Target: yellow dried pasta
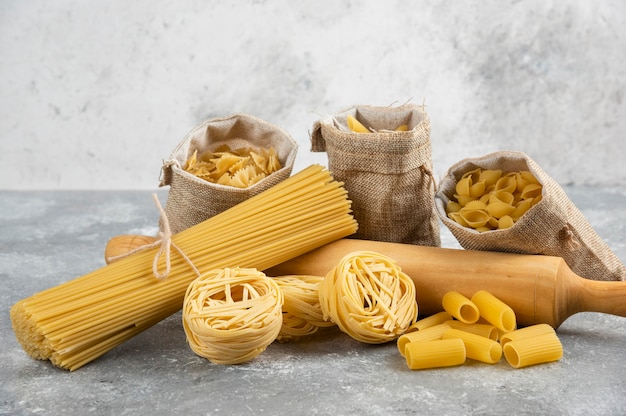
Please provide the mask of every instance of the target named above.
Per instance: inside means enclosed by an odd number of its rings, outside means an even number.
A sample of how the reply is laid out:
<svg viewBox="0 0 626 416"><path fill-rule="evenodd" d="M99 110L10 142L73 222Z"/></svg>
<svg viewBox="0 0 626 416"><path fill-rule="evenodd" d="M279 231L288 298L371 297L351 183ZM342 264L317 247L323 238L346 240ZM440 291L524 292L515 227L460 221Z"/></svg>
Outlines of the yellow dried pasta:
<svg viewBox="0 0 626 416"><path fill-rule="evenodd" d="M320 303L325 319L329 319L338 325L340 329L358 341L375 344L391 341L403 334L416 319L418 311L414 281L403 272L394 260L379 253L368 251L358 251L347 254L326 276L319 286Z"/></svg>
<svg viewBox="0 0 626 416"><path fill-rule="evenodd" d="M434 368L455 366L463 364L466 359L466 350L463 340L456 338L451 339L444 339L422 342L411 343L406 346L405 357L408 367L413 370Z"/></svg>
<svg viewBox="0 0 626 416"><path fill-rule="evenodd" d="M459 329L452 328L442 334L442 339L461 339L465 345L466 353L466 357L478 361L490 364L495 364L502 358L502 347L498 342L492 339Z"/></svg>
<svg viewBox="0 0 626 416"><path fill-rule="evenodd" d="M324 320L323 315L319 301L319 284L324 278L320 276L298 275L275 276L274 280L280 288L283 294L284 299L283 308L283 323L277 339L280 342L295 341L302 337L311 335L317 332L320 327L326 327L333 326L334 323Z"/></svg>
<svg viewBox="0 0 626 416"><path fill-rule="evenodd" d="M275 281L256 269L248 268L226 268L212 270L200 276L189 285L183 301L183 327L190 347L197 354L217 364L237 364L250 361L266 349L278 336L282 323L283 294Z"/></svg>
<svg viewBox="0 0 626 416"><path fill-rule="evenodd" d="M442 297L442 305L445 311L458 320L465 323L476 323L480 317L480 312L477 306L469 299L460 293L455 291L449 291Z"/></svg>
<svg viewBox="0 0 626 416"><path fill-rule="evenodd" d="M227 145L223 145L213 151L208 151L199 156L197 150L189 157L184 166L185 171L199 178L213 183L240 188L247 188L282 168L278 155L272 146L268 149L260 149L244 148L233 150Z"/></svg>
<svg viewBox="0 0 626 416"><path fill-rule="evenodd" d="M352 115L348 115L346 119L347 119L347 123L348 127L351 132L360 133L372 133L377 131L373 129L369 129L366 127L358 120ZM402 124L395 128L396 132L405 132L409 130L409 126L406 124ZM389 132L394 130L378 130L381 132Z"/></svg>
<svg viewBox="0 0 626 416"><path fill-rule="evenodd" d="M481 232L510 228L533 206L542 199L542 186L536 179L530 171L522 171L505 173L501 170L476 168L463 174L456 184L454 196L448 201L446 207L446 213L448 217L462 226Z"/></svg>
<svg viewBox="0 0 626 416"><path fill-rule="evenodd" d="M406 333L414 332L423 330L436 325L443 323L452 319L452 317L447 311L442 311L427 317L420 319L414 323L407 329Z"/></svg>
<svg viewBox="0 0 626 416"><path fill-rule="evenodd" d="M560 360L563 355L563 350L561 342L554 332L527 338L522 338L510 341L505 344L503 348L505 358L510 365L516 368L521 368L533 365L551 362Z"/></svg>

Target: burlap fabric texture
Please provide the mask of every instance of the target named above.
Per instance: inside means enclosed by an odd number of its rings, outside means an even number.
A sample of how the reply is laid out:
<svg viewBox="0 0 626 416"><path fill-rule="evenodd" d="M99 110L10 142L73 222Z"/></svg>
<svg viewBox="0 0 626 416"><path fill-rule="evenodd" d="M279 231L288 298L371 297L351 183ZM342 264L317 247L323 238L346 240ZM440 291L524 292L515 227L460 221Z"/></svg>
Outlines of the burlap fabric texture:
<svg viewBox="0 0 626 416"><path fill-rule="evenodd" d="M327 118L315 122L311 133L312 151L327 153L329 169L336 180L343 182L351 200L354 216L359 225L359 231L350 237L354 238L432 246L440 246L439 224L434 208L434 194L436 185L433 177L429 118L423 106L408 104L395 107L356 106ZM347 126L347 115L352 115L364 125L377 131L369 133L354 133ZM408 125L408 131L392 131L402 124Z"/></svg>
<svg viewBox="0 0 626 416"><path fill-rule="evenodd" d="M188 133L163 164L160 186L170 186L165 210L172 232L177 233L218 214L288 178L291 174L297 150L297 143L282 129L268 122L247 114L234 114L227 117L208 120L195 127ZM248 147L268 149L272 146L278 155L282 168L247 188L239 188L212 183L188 173L183 169L188 158L197 150L199 155L208 150L213 150L226 143L232 150Z"/></svg>
<svg viewBox="0 0 626 416"><path fill-rule="evenodd" d="M500 151L480 157L465 159L451 166L440 183L435 202L437 212L443 223L447 226L463 248L470 250L497 251L531 254L538 254L562 257L571 269L581 277L594 280L626 280L626 268L614 253L595 231L580 211L569 198L561 187L525 153L510 151ZM500 169L504 172L529 170L542 185L542 199L521 217L511 228L480 233L472 229L464 227L447 217L445 208L455 191L456 184L463 174L479 167L485 169Z"/></svg>

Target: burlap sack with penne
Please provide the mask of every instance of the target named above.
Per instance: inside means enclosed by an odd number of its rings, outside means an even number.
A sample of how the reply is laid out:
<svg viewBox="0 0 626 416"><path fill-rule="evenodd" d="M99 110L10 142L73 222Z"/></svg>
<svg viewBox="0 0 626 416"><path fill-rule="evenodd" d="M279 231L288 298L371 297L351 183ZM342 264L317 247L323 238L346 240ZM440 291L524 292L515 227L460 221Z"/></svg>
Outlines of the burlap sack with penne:
<svg viewBox="0 0 626 416"><path fill-rule="evenodd" d="M394 107L356 106L329 117L315 122L311 134L312 152L327 152L329 169L336 179L343 182L353 203L354 215L359 225L359 229L354 238L432 246L440 246L439 224L435 213L433 199L436 185L433 177L429 118L423 106L408 104Z"/></svg>
<svg viewBox="0 0 626 416"><path fill-rule="evenodd" d="M193 128L183 139L163 164L160 186L170 186L165 210L172 233L179 232L218 214L288 178L291 174L297 150L297 145L287 132L276 126L258 118L244 114L234 114L227 117L208 120Z"/></svg>
<svg viewBox="0 0 626 416"><path fill-rule="evenodd" d="M526 154L512 151L500 151L480 157L465 159L451 166L440 184L434 200L439 217L464 248L469 250L498 251L528 254L538 254L562 257L573 271L584 278L595 280L626 280L626 268L619 259L591 226L588 221L569 198L561 187Z"/></svg>

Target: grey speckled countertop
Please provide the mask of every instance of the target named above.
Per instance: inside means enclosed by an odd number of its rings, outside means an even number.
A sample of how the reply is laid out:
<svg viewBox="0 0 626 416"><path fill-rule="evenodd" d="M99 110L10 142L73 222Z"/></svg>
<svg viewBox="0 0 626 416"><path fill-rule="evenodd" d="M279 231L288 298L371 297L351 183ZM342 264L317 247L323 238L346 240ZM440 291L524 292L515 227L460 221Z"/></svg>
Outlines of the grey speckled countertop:
<svg viewBox="0 0 626 416"><path fill-rule="evenodd" d="M109 237L125 233L155 233L157 217L149 192L0 192L0 278L2 282L0 326L3 359L0 368L0 414L14 415L154 415L258 415L262 414L405 415L411 414L464 415L508 414L519 415L626 415L626 318L596 313L580 313L569 318L557 331L565 351L561 361L515 371L504 360L494 366L472 362L460 367L422 371L410 371L393 343L375 346L361 344L336 330L328 330L309 340L286 344L275 343L252 362L235 366L219 366L195 355L187 346L179 312L75 372L67 372L28 357L14 338L8 311L16 301L105 265L102 254ZM626 261L626 189L572 188L564 189L619 258ZM442 229L443 247L460 247L446 229ZM158 191L163 202L167 195Z"/></svg>

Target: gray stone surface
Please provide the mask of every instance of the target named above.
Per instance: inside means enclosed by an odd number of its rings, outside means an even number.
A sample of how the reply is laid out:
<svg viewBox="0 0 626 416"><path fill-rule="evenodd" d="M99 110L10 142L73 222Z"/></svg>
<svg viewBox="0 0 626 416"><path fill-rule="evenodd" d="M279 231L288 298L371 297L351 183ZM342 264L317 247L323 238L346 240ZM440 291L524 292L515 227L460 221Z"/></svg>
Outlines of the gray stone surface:
<svg viewBox="0 0 626 416"><path fill-rule="evenodd" d="M179 312L73 373L54 368L49 362L35 361L25 354L12 333L8 311L15 301L103 266L103 251L108 238L123 233L155 233L157 216L149 192L0 192L0 309L0 329L3 357L0 373L0 414L15 415L176 415L263 415L298 414L323 415L406 415L413 414L466 415L510 414L521 415L622 415L626 413L626 318L596 313L580 313L569 318L557 331L564 347L564 357L559 362L516 370L503 361L493 366L472 361L461 367L423 371L410 371L393 343L378 346L364 345L333 329L305 341L272 345L252 362L235 366L215 365L195 355L187 346ZM566 188L566 192L623 262L626 258L626 189ZM444 247L459 247L445 228L441 234Z"/></svg>

